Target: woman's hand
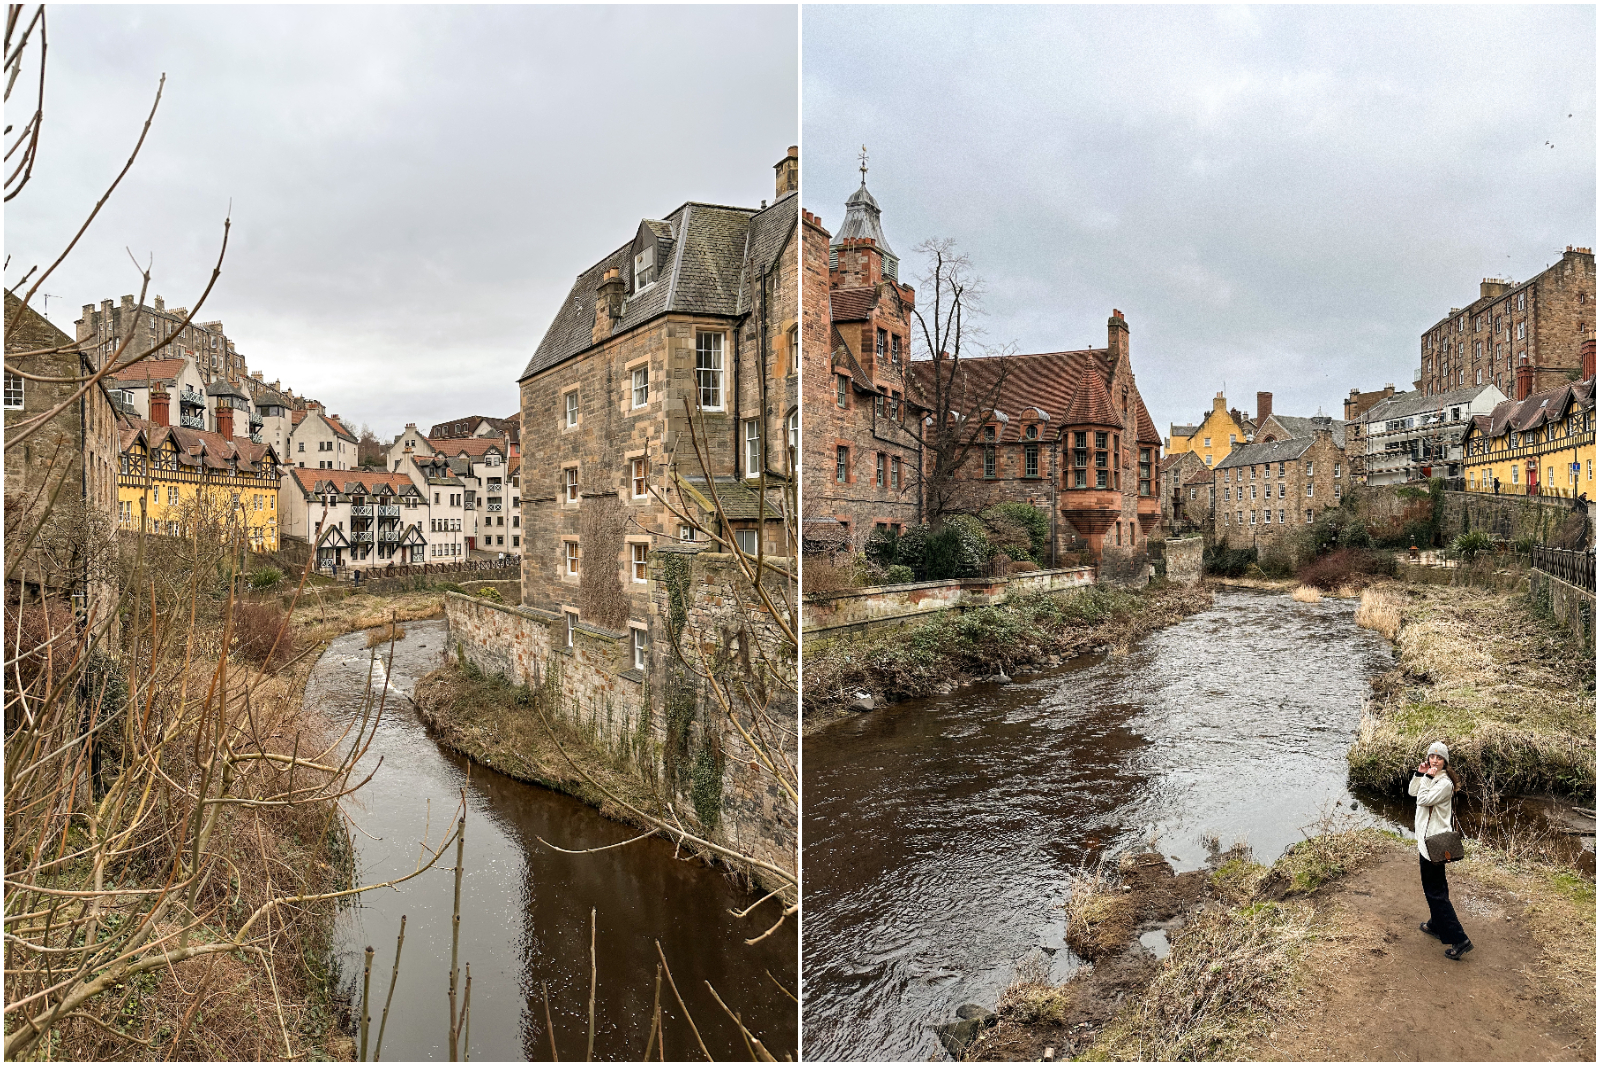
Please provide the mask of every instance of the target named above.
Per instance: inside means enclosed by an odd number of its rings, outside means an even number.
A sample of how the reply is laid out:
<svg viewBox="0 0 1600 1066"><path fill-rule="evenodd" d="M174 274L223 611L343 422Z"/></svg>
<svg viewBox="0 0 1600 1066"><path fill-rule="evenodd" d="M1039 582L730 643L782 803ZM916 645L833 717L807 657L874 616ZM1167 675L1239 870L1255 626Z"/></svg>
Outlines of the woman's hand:
<svg viewBox="0 0 1600 1066"><path fill-rule="evenodd" d="M1418 773L1423 774L1430 777L1434 776L1434 771L1431 766L1429 760L1424 759L1416 769Z"/></svg>

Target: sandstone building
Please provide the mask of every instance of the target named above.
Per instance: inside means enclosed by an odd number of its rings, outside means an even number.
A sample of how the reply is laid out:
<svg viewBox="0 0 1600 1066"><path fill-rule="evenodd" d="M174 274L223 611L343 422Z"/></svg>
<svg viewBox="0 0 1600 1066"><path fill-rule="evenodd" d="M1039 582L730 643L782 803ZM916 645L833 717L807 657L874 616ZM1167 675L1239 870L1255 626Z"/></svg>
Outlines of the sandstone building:
<svg viewBox="0 0 1600 1066"><path fill-rule="evenodd" d="M1137 389L1131 362L1128 323L1115 309L1107 323L1108 345L1102 349L961 359L953 387L967 395L996 397L975 445L959 472L962 509L976 511L1006 501L1028 502L1050 515L1051 566L1064 551L1086 550L1097 563L1139 557L1161 521L1159 490L1161 439ZM920 380L931 380L931 362L912 364Z"/></svg>
<svg viewBox="0 0 1600 1066"><path fill-rule="evenodd" d="M784 523L783 488L793 475L798 419L798 152L794 150L777 164L776 200L759 209L689 202L658 219L641 219L629 240L582 272L519 379L524 446L521 477L523 605L555 620L569 649L585 633L619 648L614 670L640 681L657 665L651 647L666 636L649 577L650 553L684 542L717 550L787 556L795 523ZM663 499L693 520L685 523Z"/></svg>
<svg viewBox="0 0 1600 1066"><path fill-rule="evenodd" d="M1213 529L1218 541L1231 548L1265 547L1278 538L1312 522L1322 510L1339 505L1349 484L1342 449L1335 443L1332 418L1315 419L1315 431L1307 436L1240 445L1215 465L1212 472L1216 516Z"/></svg>
<svg viewBox="0 0 1600 1066"><path fill-rule="evenodd" d="M921 521L919 441L910 429L925 410L906 394L912 335L913 288L899 282L899 263L882 232L880 207L866 187L866 167L862 166L862 185L846 202L846 214L837 234L830 235L817 216L802 212L804 269L803 384L804 511L810 537L820 519L838 522L836 542L860 547L873 528L902 530Z"/></svg>
<svg viewBox="0 0 1600 1066"><path fill-rule="evenodd" d="M1520 399L1576 378L1580 370L1582 342L1595 337L1595 259L1591 249L1568 246L1560 261L1523 283L1489 277L1481 281L1479 298L1464 307L1456 308L1421 334L1419 364L1414 377L1414 389L1430 397L1472 386L1495 386L1504 395Z"/></svg>
<svg viewBox="0 0 1600 1066"><path fill-rule="evenodd" d="M81 318L75 323L78 342L97 360L109 359L131 335L131 341L124 350L124 359L135 357L169 337L176 337L170 345L156 354L163 358L192 360L203 384L218 380L236 380L250 377L245 358L228 338L221 321L182 323L188 312L183 308L167 309L161 296L155 296L152 305L137 304L133 295L123 295L118 303L106 298L97 308L93 303L83 305Z"/></svg>
<svg viewBox="0 0 1600 1066"><path fill-rule="evenodd" d="M1163 456L1161 462L1162 528L1168 535L1209 528L1213 510L1213 480L1211 471L1197 452L1187 451Z"/></svg>

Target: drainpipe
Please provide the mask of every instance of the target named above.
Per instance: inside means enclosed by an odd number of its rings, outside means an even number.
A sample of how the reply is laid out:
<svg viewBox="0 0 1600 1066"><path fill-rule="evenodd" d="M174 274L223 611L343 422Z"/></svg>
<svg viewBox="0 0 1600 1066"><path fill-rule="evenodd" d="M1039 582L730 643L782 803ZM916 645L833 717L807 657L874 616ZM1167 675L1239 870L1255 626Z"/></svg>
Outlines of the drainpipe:
<svg viewBox="0 0 1600 1066"><path fill-rule="evenodd" d="M1050 460L1050 565L1053 570L1057 567L1057 523L1059 482L1057 468L1057 459L1061 451L1061 445L1065 435L1065 430L1057 432L1057 447L1052 448Z"/></svg>

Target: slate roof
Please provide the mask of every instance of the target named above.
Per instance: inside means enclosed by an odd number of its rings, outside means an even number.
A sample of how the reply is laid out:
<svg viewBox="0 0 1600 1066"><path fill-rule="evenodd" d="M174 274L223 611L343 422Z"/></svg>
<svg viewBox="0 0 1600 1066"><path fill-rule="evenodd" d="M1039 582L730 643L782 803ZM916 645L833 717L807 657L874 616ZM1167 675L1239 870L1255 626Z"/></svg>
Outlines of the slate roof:
<svg viewBox="0 0 1600 1066"><path fill-rule="evenodd" d="M435 439L430 435L427 439L428 443L438 453L454 458L463 454L475 458L481 457L491 450L498 451L503 457L507 450L506 442L500 437L472 437Z"/></svg>
<svg viewBox="0 0 1600 1066"><path fill-rule="evenodd" d="M1185 425L1169 424L1169 436L1186 438L1191 437L1197 432L1199 427L1195 425Z"/></svg>
<svg viewBox="0 0 1600 1066"><path fill-rule="evenodd" d="M1211 467L1207 467L1202 464L1199 469L1182 483L1184 486L1211 483L1213 479L1213 471Z"/></svg>
<svg viewBox="0 0 1600 1066"><path fill-rule="evenodd" d="M1568 383L1531 394L1523 400L1507 400L1498 405L1487 415L1476 415L1472 420L1474 428L1482 435L1498 437L1510 430L1525 432L1534 430L1548 422L1561 420L1570 403L1576 402L1580 410L1595 406L1595 380L1591 378L1580 382Z"/></svg>
<svg viewBox="0 0 1600 1066"><path fill-rule="evenodd" d="M881 208L866 186L864 175L862 185L846 200L846 214L839 228L832 237L830 247L837 247L847 240L872 239L879 250L890 257L895 255L889 246L881 227Z"/></svg>
<svg viewBox="0 0 1600 1066"><path fill-rule="evenodd" d="M760 516L760 494L741 480L719 476L716 480L716 494L726 518L732 520L757 520ZM780 488L772 484L773 479L769 477L769 499L765 508L766 520L778 520L781 516L778 500L770 498L780 492ZM709 502L710 496L704 478L685 477L684 482L703 494Z"/></svg>
<svg viewBox="0 0 1600 1066"><path fill-rule="evenodd" d="M1304 436L1269 442L1249 444L1238 447L1212 469L1219 470L1295 459L1304 454L1314 442L1314 436Z"/></svg>
<svg viewBox="0 0 1600 1066"><path fill-rule="evenodd" d="M486 416L470 416L436 424L426 433L429 439L455 439L471 437L480 423L487 423L493 428L503 433L513 430L520 421L520 414L509 419Z"/></svg>
<svg viewBox="0 0 1600 1066"><path fill-rule="evenodd" d="M612 326L612 336L624 333L666 312L734 316L747 311L744 294L751 271L769 267L796 228L798 216L798 194L788 193L763 210L689 202L666 217L675 234L670 263L658 264L660 281L636 297L631 293L633 237L580 274L518 380L540 373L593 346L592 337L598 285L606 271L615 267L629 289L620 320Z"/></svg>
<svg viewBox="0 0 1600 1066"><path fill-rule="evenodd" d="M238 385L221 379L209 383L205 389L206 394L212 396L224 396L241 399L249 403L252 397Z"/></svg>
<svg viewBox="0 0 1600 1066"><path fill-rule="evenodd" d="M1315 417L1288 416L1274 413L1270 415L1268 421L1275 421L1283 427L1289 437L1311 436L1319 425ZM1331 430L1335 444L1341 448L1345 447L1345 423L1339 419L1332 419L1324 424Z"/></svg>
<svg viewBox="0 0 1600 1066"><path fill-rule="evenodd" d="M1372 407L1361 417L1367 423L1379 422L1426 413L1431 414L1453 405L1467 405L1494 385L1475 385L1432 395L1417 391L1402 392Z"/></svg>

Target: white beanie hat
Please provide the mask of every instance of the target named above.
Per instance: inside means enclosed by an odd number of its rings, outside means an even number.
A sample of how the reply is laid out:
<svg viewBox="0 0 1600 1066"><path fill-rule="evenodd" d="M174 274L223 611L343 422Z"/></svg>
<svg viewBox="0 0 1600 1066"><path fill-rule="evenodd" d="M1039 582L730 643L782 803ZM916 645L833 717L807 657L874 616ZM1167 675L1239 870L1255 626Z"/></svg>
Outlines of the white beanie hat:
<svg viewBox="0 0 1600 1066"><path fill-rule="evenodd" d="M1427 749L1427 756L1438 755L1447 762L1449 761L1449 754L1447 746L1442 742L1435 742Z"/></svg>

